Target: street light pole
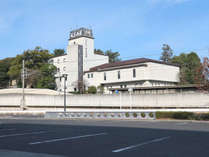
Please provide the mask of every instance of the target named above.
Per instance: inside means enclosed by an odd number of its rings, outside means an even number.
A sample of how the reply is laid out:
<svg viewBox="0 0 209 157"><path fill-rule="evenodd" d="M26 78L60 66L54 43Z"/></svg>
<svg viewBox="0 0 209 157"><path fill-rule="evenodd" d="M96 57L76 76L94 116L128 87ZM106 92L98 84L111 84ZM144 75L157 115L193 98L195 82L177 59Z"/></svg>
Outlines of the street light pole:
<svg viewBox="0 0 209 157"><path fill-rule="evenodd" d="M64 112L66 112L66 84L67 78L67 74L63 74L64 80Z"/></svg>
<svg viewBox="0 0 209 157"><path fill-rule="evenodd" d="M21 109L24 110L25 104L25 94L24 90L25 80L25 62L23 59L22 64L22 98Z"/></svg>

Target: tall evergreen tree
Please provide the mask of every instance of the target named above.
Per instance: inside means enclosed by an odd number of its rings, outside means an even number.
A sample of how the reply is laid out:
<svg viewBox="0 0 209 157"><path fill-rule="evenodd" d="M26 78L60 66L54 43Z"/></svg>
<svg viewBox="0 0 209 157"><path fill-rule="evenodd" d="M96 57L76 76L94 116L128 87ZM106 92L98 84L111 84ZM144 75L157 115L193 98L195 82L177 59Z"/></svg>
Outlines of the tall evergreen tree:
<svg viewBox="0 0 209 157"><path fill-rule="evenodd" d="M162 54L161 55L160 60L162 60L162 61L170 63L173 55L173 51L169 45L167 44L163 44L162 50L163 50Z"/></svg>

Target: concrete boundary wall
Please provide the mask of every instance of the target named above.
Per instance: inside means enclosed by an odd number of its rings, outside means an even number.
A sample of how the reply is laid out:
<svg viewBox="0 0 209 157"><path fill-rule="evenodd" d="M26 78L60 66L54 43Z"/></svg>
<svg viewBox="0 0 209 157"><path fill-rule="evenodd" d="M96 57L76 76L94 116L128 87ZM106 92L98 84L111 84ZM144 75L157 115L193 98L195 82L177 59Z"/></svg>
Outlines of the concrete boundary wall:
<svg viewBox="0 0 209 157"><path fill-rule="evenodd" d="M130 96L129 94L124 94L120 96L119 94L107 95L67 95L67 107L92 107L101 108L110 107L108 108L114 107L121 108L119 107L125 108L132 107L136 108L137 107L142 108L146 107L172 108L184 107L185 108L194 107L194 108L198 107L207 108L209 107L209 94L203 93L178 93L174 94L145 94L141 95L135 94ZM58 108L63 107L64 100L63 95L52 95L26 94L25 98L26 100L26 106L30 108L31 107L43 108L47 107ZM0 94L0 107L16 107L20 106L22 98L22 94Z"/></svg>

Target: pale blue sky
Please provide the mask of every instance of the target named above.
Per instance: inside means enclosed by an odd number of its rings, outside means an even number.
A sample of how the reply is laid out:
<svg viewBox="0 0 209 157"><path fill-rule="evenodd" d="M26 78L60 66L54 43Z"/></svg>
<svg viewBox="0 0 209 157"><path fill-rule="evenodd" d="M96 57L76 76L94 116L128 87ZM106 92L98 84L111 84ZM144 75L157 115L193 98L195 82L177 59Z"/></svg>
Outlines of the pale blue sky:
<svg viewBox="0 0 209 157"><path fill-rule="evenodd" d="M95 38L95 47L104 50L111 49L114 51L120 51L122 60L141 57L157 59L160 57L162 44L166 43L170 45L174 51L174 54L177 55L182 52L186 52L194 50L198 53L200 57L209 56L209 0L107 0L103 1L97 0L0 0L0 59L8 57L13 57L28 49L32 49L36 46L40 46L51 51L56 48L66 48L68 41L70 30L81 27L92 27Z"/></svg>

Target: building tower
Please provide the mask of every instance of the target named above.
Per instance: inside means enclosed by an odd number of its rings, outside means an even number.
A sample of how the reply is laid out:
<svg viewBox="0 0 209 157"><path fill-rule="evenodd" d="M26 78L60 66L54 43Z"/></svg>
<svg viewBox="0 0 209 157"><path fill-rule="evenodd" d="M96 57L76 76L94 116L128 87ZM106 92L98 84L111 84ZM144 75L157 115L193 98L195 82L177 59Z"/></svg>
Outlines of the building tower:
<svg viewBox="0 0 209 157"><path fill-rule="evenodd" d="M96 66L103 64L108 63L108 57L102 55L94 54L94 39L93 34L91 29L84 28L80 28L70 32L70 36L67 48L67 53L66 55L53 58L53 62L54 64L58 69L56 76L57 89L60 91L64 91L64 82L63 77L62 79L63 74L67 74L67 91L70 92L81 90L80 88L86 83L83 79L83 72L88 70L93 67Z"/></svg>

